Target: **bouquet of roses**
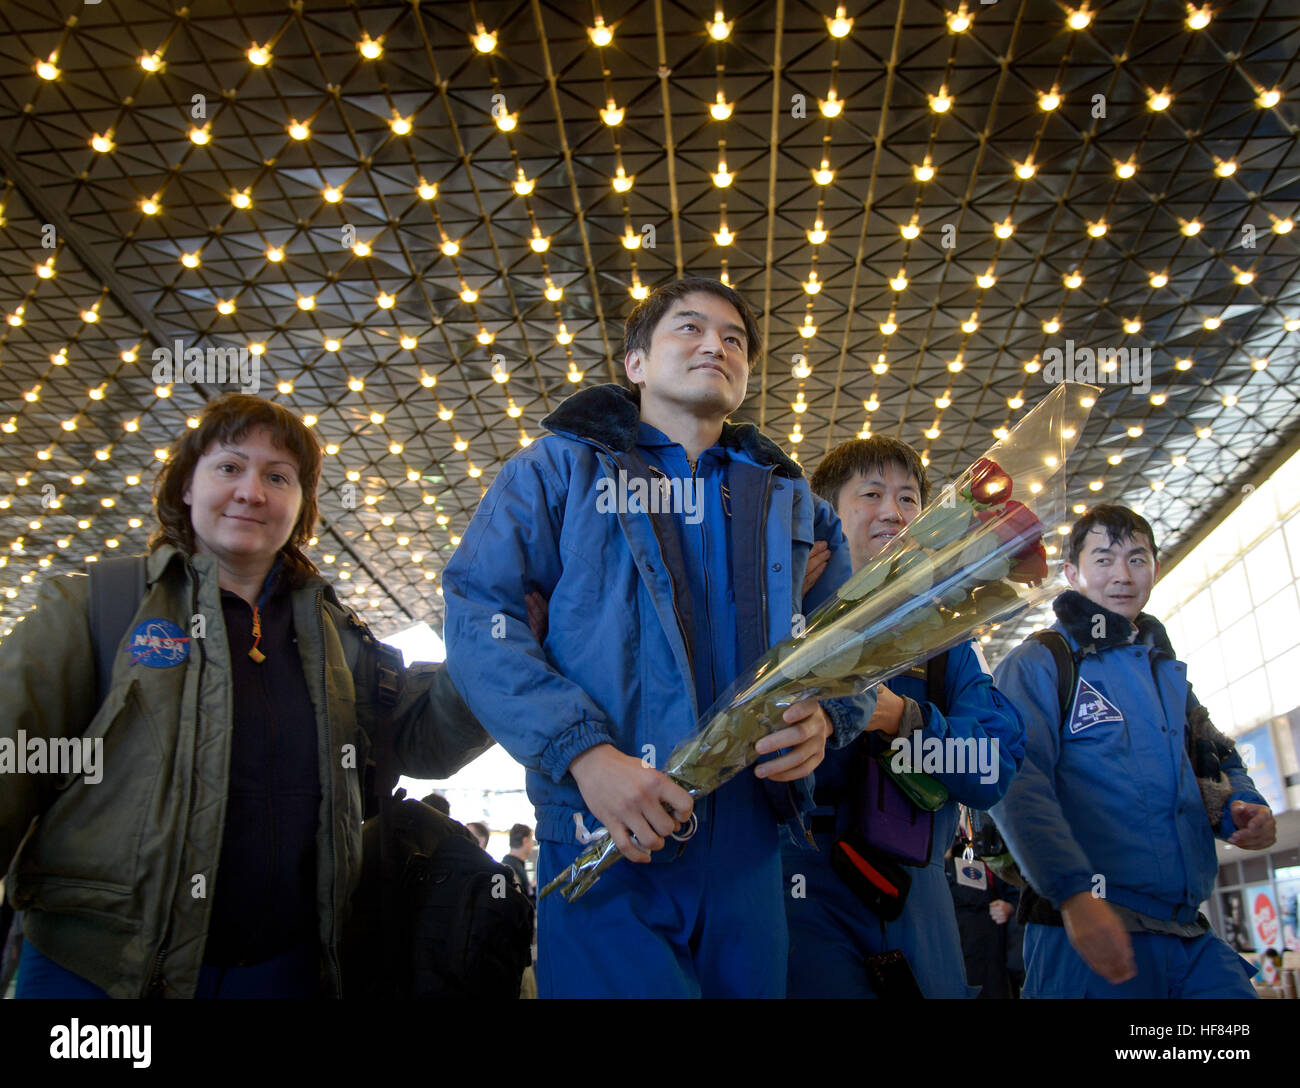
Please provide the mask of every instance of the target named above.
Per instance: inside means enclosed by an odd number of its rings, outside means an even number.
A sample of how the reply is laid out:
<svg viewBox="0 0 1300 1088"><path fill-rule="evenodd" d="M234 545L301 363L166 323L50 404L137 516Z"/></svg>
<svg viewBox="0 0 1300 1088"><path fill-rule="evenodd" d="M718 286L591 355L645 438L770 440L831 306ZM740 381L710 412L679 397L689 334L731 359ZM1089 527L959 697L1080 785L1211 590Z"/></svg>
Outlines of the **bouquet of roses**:
<svg viewBox="0 0 1300 1088"><path fill-rule="evenodd" d="M695 798L708 794L757 760L756 741L785 727L782 715L789 706L806 698L827 699L858 694L957 644L978 637L1056 594L1049 584L1043 526L1062 523L1066 510L1065 466L1089 413L1080 394L1098 392L1090 386L1066 383L1055 390L937 497L879 554L852 575L809 619L803 634L774 646L737 680L702 718L699 732L675 748L663 772ZM620 855L607 829L599 830L576 860L542 891L543 896L558 888L570 902L584 894Z"/></svg>

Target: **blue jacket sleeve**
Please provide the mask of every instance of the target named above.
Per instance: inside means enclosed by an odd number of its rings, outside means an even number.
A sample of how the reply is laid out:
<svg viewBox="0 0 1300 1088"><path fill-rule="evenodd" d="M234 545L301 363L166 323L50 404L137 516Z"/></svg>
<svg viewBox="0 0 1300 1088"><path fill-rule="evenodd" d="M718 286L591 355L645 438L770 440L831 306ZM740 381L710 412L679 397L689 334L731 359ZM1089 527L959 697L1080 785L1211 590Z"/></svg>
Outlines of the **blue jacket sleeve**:
<svg viewBox="0 0 1300 1088"><path fill-rule="evenodd" d="M1002 800L991 811L1017 863L1033 887L1056 907L1072 895L1091 889L1094 869L1069 828L1055 790L1055 777L1062 746L1055 666L1049 649L1032 640L1014 648L995 670L995 686L1019 711L1025 726L1025 752L1019 772L1012 780Z"/></svg>
<svg viewBox="0 0 1300 1088"><path fill-rule="evenodd" d="M974 745L966 744L966 772L936 774L955 800L981 810L988 810L1005 795L1021 764L1025 753L1025 727L1020 712L996 688L979 652L969 643L963 643L949 650L945 681L948 710L946 715L931 703L921 703L925 734L939 739L952 738L975 741Z"/></svg>
<svg viewBox="0 0 1300 1088"><path fill-rule="evenodd" d="M833 594L852 575L852 565L848 546L838 517L829 503L814 495L814 540L826 540L829 546L829 562L816 583L811 587L803 605L805 614L810 615ZM856 696L821 701L833 727L833 731L826 747L837 749L845 747L861 734L875 709L877 696L872 690Z"/></svg>
<svg viewBox="0 0 1300 1088"><path fill-rule="evenodd" d="M600 743L613 742L611 724L583 689L553 668L528 625L525 596L536 589L549 599L561 574L560 533L568 488L538 449L519 454L504 466L478 508L443 577L448 670L466 703L487 731L520 763L559 782L576 756Z"/></svg>

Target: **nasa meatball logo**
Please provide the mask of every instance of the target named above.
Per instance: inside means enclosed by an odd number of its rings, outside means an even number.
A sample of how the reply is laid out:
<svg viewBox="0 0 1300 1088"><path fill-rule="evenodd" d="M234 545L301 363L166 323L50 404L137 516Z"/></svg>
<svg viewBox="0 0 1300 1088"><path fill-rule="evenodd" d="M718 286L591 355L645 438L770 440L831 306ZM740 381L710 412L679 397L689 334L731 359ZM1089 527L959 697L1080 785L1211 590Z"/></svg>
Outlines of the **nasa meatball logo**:
<svg viewBox="0 0 1300 1088"><path fill-rule="evenodd" d="M150 668L169 668L185 661L189 653L189 639L178 625L164 618L153 618L141 622L133 631L127 647L132 656L132 665L141 664Z"/></svg>
<svg viewBox="0 0 1300 1088"><path fill-rule="evenodd" d="M1070 724L1070 733L1075 734L1105 722L1120 722L1124 721L1122 713L1095 688L1080 677Z"/></svg>

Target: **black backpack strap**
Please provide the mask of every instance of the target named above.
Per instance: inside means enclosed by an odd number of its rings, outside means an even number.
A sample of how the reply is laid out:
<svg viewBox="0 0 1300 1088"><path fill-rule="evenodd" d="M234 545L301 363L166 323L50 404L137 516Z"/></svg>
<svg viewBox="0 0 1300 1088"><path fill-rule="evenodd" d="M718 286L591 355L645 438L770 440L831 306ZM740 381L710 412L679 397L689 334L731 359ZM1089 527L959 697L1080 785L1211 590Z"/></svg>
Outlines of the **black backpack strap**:
<svg viewBox="0 0 1300 1088"><path fill-rule="evenodd" d="M1063 725L1069 715L1073 702L1074 692L1077 685L1077 663L1075 657L1063 635L1051 629L1033 632L1029 637L1045 646L1051 653L1056 666L1059 710L1059 724Z"/></svg>
<svg viewBox="0 0 1300 1088"><path fill-rule="evenodd" d="M96 674L97 704L102 704L110 688L113 665L119 644L146 593L147 556L122 556L101 560L88 566L90 582L89 619Z"/></svg>
<svg viewBox="0 0 1300 1088"><path fill-rule="evenodd" d="M945 651L927 660L925 667L926 700L937 708L941 714L947 714L946 697L946 678L948 651Z"/></svg>

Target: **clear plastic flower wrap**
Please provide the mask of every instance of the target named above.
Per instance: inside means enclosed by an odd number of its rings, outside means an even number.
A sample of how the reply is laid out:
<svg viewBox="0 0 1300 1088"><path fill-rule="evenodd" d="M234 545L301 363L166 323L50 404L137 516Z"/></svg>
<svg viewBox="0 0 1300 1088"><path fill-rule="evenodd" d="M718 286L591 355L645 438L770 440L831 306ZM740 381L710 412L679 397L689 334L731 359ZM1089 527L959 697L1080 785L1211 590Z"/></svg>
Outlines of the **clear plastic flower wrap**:
<svg viewBox="0 0 1300 1088"><path fill-rule="evenodd" d="M878 555L860 568L809 618L802 635L778 643L743 673L702 717L698 732L678 745L662 770L697 800L757 761L756 741L787 726L782 715L793 704L808 698L829 699L859 694L957 644L976 638L1055 595L1057 589L1049 584L1044 533L1066 521L1066 464L1091 410L1081 402L1100 392L1093 387L1070 383L1060 385L950 485L932 497L925 509ZM607 829L600 829L574 861L542 890L542 897L558 888L569 902L581 897L621 855Z"/></svg>

